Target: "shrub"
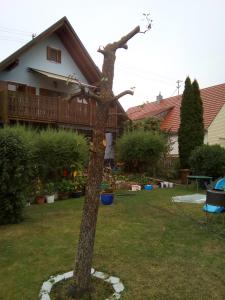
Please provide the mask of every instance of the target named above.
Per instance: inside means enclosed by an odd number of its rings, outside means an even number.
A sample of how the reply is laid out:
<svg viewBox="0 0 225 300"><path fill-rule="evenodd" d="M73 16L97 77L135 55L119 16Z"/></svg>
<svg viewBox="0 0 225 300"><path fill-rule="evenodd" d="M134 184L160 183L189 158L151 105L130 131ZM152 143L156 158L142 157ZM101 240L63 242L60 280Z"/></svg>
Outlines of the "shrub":
<svg viewBox="0 0 225 300"><path fill-rule="evenodd" d="M0 158L1 156L0 165L0 224L17 223L22 221L23 215L23 209L27 192L32 174L32 155L25 138L22 133L22 129L21 129L21 134L15 132L13 128L0 129Z"/></svg>
<svg viewBox="0 0 225 300"><path fill-rule="evenodd" d="M124 127L124 131L127 132L138 130L150 131L155 132L161 132L160 125L160 120L156 118L152 117L147 118L142 120L134 120L136 121L129 120L125 122Z"/></svg>
<svg viewBox="0 0 225 300"><path fill-rule="evenodd" d="M50 129L40 132L35 145L35 159L38 170L39 177L43 181L57 181L61 179L63 175L63 171L69 172L73 169L77 167L77 169L81 168L87 162L88 154L88 148L86 140L83 136L76 133L72 131L58 130Z"/></svg>
<svg viewBox="0 0 225 300"><path fill-rule="evenodd" d="M74 189L73 181L72 180L64 179L63 180L59 182L55 185L57 185L57 188L58 192L72 192Z"/></svg>
<svg viewBox="0 0 225 300"><path fill-rule="evenodd" d="M191 169L195 174L200 175L211 176L214 178L223 177L225 174L225 149L223 148L219 145L204 145L199 147L192 151L190 158L190 163Z"/></svg>
<svg viewBox="0 0 225 300"><path fill-rule="evenodd" d="M134 131L124 134L117 142L116 149L117 147L117 158L125 164L125 169L131 171L142 172L148 170L149 168L154 169L157 162L166 148L166 140L162 135L154 133L141 130Z"/></svg>

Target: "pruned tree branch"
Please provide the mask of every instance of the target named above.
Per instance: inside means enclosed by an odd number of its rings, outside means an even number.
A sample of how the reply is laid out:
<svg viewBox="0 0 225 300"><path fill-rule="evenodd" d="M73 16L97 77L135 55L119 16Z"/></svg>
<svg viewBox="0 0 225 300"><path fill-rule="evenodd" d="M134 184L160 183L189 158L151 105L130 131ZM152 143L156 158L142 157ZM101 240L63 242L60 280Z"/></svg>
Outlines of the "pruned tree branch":
<svg viewBox="0 0 225 300"><path fill-rule="evenodd" d="M98 52L103 54L104 55L105 54L104 47L100 48L102 47L100 45L97 51Z"/></svg>
<svg viewBox="0 0 225 300"><path fill-rule="evenodd" d="M134 91L130 90L124 90L126 91L122 92L116 96L113 96L112 94L112 97L108 100L104 102L108 105L109 105L114 102L117 101L122 97L126 95L134 95Z"/></svg>
<svg viewBox="0 0 225 300"><path fill-rule="evenodd" d="M119 41L112 43L107 44L105 47L99 47L98 52L103 54L104 56L109 51L114 51L114 53L117 49L122 48L127 50L128 48L127 42L135 35L140 32L140 26L137 26L130 32L119 40Z"/></svg>
<svg viewBox="0 0 225 300"><path fill-rule="evenodd" d="M72 100L76 97L82 96L83 95L82 91L78 91L77 93L72 94L67 97L66 98L67 101L71 101Z"/></svg>
<svg viewBox="0 0 225 300"><path fill-rule="evenodd" d="M86 97L87 97L91 98L95 100L99 103L103 102L102 101L100 96L89 90L86 92Z"/></svg>
<svg viewBox="0 0 225 300"><path fill-rule="evenodd" d="M126 95L134 95L134 91L130 90L124 90L126 91L122 92L113 98L112 101L113 101L117 100Z"/></svg>
<svg viewBox="0 0 225 300"><path fill-rule="evenodd" d="M76 97L83 96L85 98L91 98L95 100L99 103L101 103L101 97L95 93L90 90L86 90L84 86L80 86L80 90L76 93L70 95L67 99L69 101L70 101L74 98Z"/></svg>
<svg viewBox="0 0 225 300"><path fill-rule="evenodd" d="M123 37L118 41L113 43L114 44L111 44L115 51L116 50L120 48L127 49L128 49L127 42L135 35L140 32L140 26L138 26L133 29L133 30Z"/></svg>
<svg viewBox="0 0 225 300"><path fill-rule="evenodd" d="M74 98L76 97L83 96L85 92L85 87L79 84L78 83L79 89L78 91L74 93L69 95L66 99L66 100L70 101Z"/></svg>

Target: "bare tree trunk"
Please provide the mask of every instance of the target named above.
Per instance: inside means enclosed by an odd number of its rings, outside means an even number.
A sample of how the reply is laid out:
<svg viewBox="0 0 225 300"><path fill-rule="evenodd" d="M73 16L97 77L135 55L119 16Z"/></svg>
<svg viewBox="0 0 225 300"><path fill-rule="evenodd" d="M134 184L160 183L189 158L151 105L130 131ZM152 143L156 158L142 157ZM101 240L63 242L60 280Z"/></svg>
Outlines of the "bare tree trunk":
<svg viewBox="0 0 225 300"><path fill-rule="evenodd" d="M122 48L127 49L126 42L141 30L137 27L120 40L112 44L108 44L104 49L97 50L104 55L104 60L102 69L102 73L100 85L100 95L93 95L98 101L96 116L96 122L93 134L93 145L88 170L88 180L86 188L85 200L81 224L76 261L74 272L74 287L71 289L70 294L75 297L80 295L89 290L90 283L93 252L96 228L99 203L99 189L102 181L105 147L102 142L105 138L105 130L108 118L109 105L114 101L127 94L134 94L130 91L126 91L114 97L112 91L114 72L114 66L116 57L115 53L118 48Z"/></svg>
<svg viewBox="0 0 225 300"><path fill-rule="evenodd" d="M105 148L103 144L103 141L105 137L105 125L107 121L108 110L106 105L99 105L97 108L97 118L95 128L93 134L93 149L91 153L90 161L88 171L88 180L86 188L85 201L83 210L83 214L81 223L79 240L77 252L76 263L74 272L75 280L76 293L81 294L89 289L90 282L90 278L92 261L96 227L99 204L99 188L102 181L102 177L103 169Z"/></svg>

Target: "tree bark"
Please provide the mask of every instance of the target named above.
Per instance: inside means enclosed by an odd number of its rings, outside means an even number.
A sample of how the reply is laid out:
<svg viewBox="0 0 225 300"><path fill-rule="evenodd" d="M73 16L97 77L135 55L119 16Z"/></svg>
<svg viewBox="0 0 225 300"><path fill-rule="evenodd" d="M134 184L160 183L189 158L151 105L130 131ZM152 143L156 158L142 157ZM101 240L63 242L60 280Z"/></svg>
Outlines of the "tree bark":
<svg viewBox="0 0 225 300"><path fill-rule="evenodd" d="M122 48L127 49L127 41L140 31L140 27L137 27L117 42L108 45L103 49L97 50L104 55L104 60L103 62L100 86L100 95L96 95L98 102L96 113L96 121L93 133L93 145L88 170L88 180L87 184L82 218L75 266L74 271L74 286L71 294L75 297L84 293L89 290L91 274L91 270L93 253L99 203L99 195L103 174L105 146L103 145L103 141L105 138L105 130L109 114L109 106L113 99L116 100L126 94L133 94L133 91L125 91L115 98L112 91L114 74L114 66L116 57L115 53L118 48Z"/></svg>
<svg viewBox="0 0 225 300"><path fill-rule="evenodd" d="M81 294L89 289L92 260L96 228L98 211L99 205L99 195L100 187L102 180L102 174L103 170L105 146L103 145L103 141L105 137L105 125L107 121L108 110L105 105L98 105L97 110L97 118L95 128L93 134L93 147L91 154L88 171L88 182L87 180L85 199L81 224L80 231L78 247L77 252L76 263L74 273L76 293Z"/></svg>

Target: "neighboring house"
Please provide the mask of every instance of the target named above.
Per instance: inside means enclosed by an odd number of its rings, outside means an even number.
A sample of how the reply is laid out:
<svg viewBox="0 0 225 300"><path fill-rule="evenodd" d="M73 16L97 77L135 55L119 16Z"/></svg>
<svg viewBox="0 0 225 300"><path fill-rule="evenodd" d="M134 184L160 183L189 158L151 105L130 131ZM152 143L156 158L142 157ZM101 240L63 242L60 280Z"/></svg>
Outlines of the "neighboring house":
<svg viewBox="0 0 225 300"><path fill-rule="evenodd" d="M84 99L81 97L77 97L70 101L67 100L69 95L82 85L87 89L97 89L100 81L101 73L93 61L69 22L66 17L64 17L0 63L0 122L13 124L12 123L19 122L41 126L47 126L72 128L91 136L93 127L95 123L96 102L92 99ZM118 101L110 107L110 116L107 125L107 132L111 132L114 136L121 130L123 119L128 117Z"/></svg>
<svg viewBox="0 0 225 300"><path fill-rule="evenodd" d="M182 95L176 96L165 99L158 99L157 101L148 103L138 106L129 108L127 111L128 117L132 120L139 120L144 119L149 117L153 117L160 118L161 122L161 129L171 133L171 139L173 143L173 148L170 154L176 156L178 155L178 131L180 123L180 110ZM219 144L225 148L225 83L214 86L202 89L200 91L203 104L203 115L204 119L205 135L204 142L209 145L214 144Z"/></svg>

